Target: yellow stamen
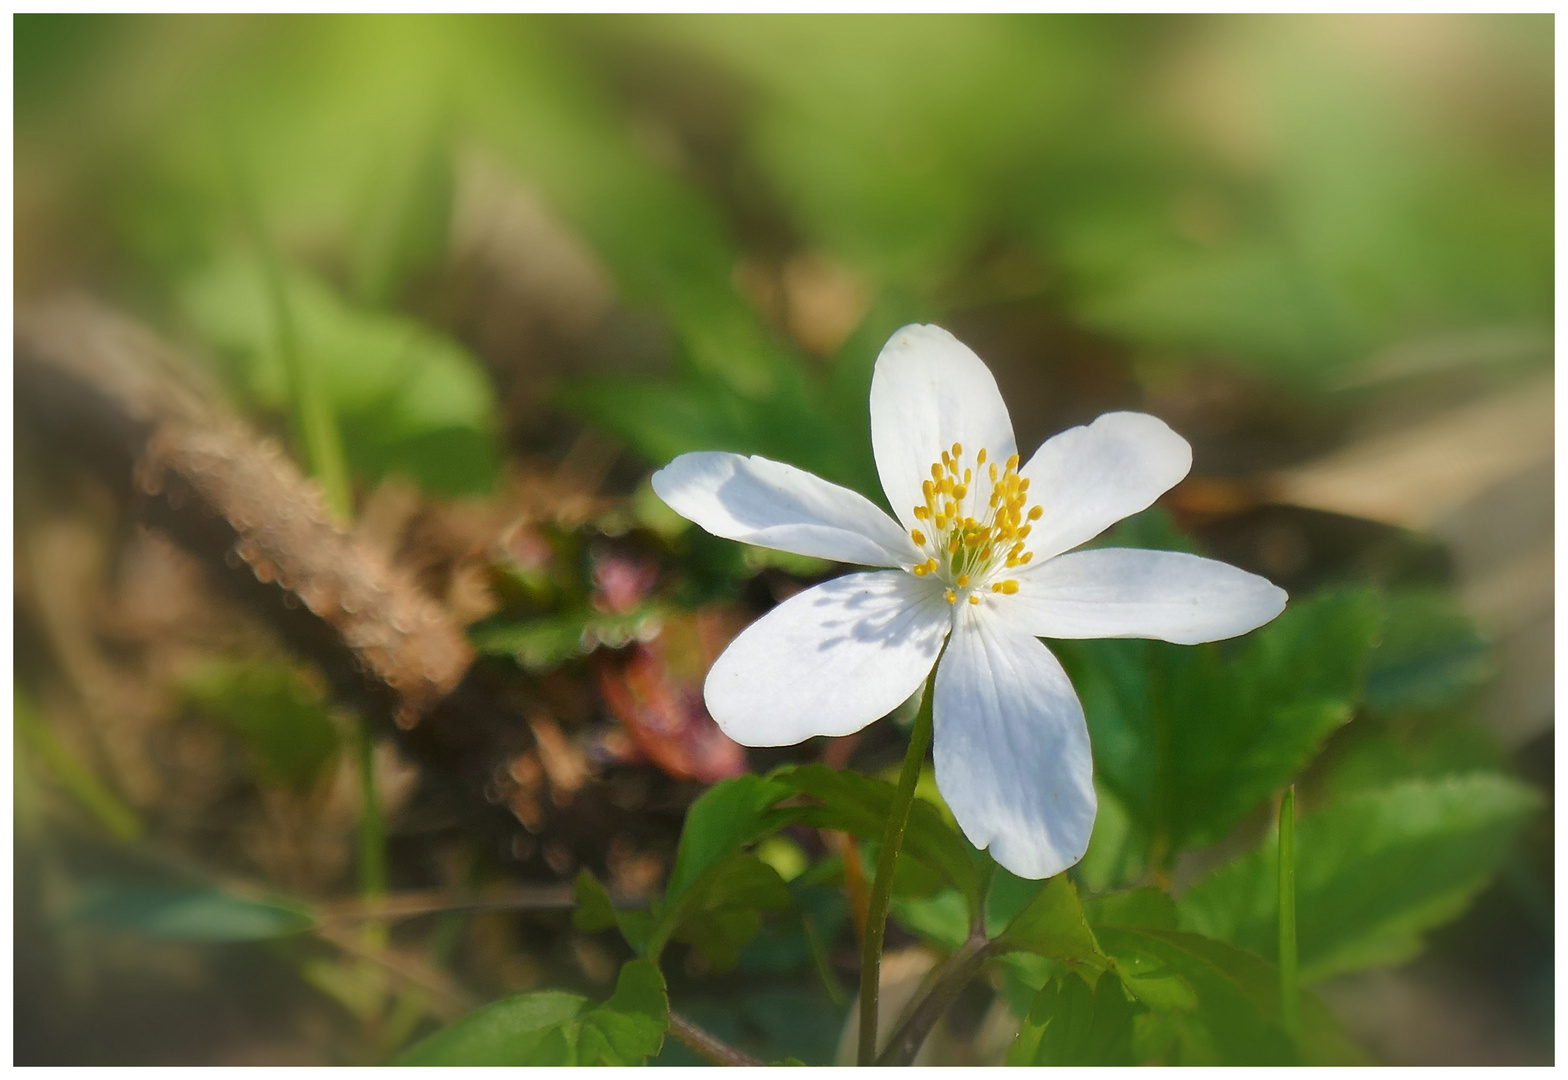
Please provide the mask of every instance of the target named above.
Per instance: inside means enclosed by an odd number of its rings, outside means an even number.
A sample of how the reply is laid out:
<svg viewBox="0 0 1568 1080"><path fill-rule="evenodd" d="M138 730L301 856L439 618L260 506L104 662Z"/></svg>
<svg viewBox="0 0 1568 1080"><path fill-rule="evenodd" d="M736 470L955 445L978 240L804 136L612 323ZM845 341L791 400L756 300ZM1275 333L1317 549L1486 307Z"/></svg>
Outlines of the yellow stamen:
<svg viewBox="0 0 1568 1080"><path fill-rule="evenodd" d="M911 531L911 537L916 544L923 546L926 542L926 538L920 530L916 529Z"/></svg>
<svg viewBox="0 0 1568 1080"><path fill-rule="evenodd" d="M943 474L942 465L934 463L931 467L931 473L933 481L937 481L942 479Z"/></svg>
<svg viewBox="0 0 1568 1080"><path fill-rule="evenodd" d="M962 453L962 447L960 443L955 442L952 447L952 456L956 458L960 457Z"/></svg>
<svg viewBox="0 0 1568 1080"><path fill-rule="evenodd" d="M967 574L961 574L957 579L956 584L961 588L967 586L970 580Z"/></svg>
<svg viewBox="0 0 1568 1080"><path fill-rule="evenodd" d="M1044 514L1043 506L1036 505L1029 511L1028 516L1029 520L1032 521L1038 520Z"/></svg>
<svg viewBox="0 0 1568 1080"><path fill-rule="evenodd" d="M948 603L955 604L957 600L957 596L955 591L949 588L945 593L945 597Z"/></svg>
<svg viewBox="0 0 1568 1080"><path fill-rule="evenodd" d="M925 506L916 506L913 510L914 516L920 520L926 520L930 518L931 514L929 507Z"/></svg>
<svg viewBox="0 0 1568 1080"><path fill-rule="evenodd" d="M925 577L930 571L928 565L923 563L914 567L912 571L917 577Z"/></svg>
<svg viewBox="0 0 1568 1080"><path fill-rule="evenodd" d="M979 597L976 595L970 595L968 598L969 603L973 605L979 605Z"/></svg>
<svg viewBox="0 0 1568 1080"><path fill-rule="evenodd" d="M980 466L985 464L987 455L987 450L983 448L977 453L976 465Z"/></svg>

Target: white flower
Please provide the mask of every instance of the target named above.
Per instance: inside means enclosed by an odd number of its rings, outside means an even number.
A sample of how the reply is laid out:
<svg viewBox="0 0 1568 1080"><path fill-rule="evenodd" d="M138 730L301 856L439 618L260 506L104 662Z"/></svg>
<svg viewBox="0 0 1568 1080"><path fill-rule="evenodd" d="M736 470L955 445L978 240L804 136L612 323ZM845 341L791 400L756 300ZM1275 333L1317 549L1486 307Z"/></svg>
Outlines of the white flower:
<svg viewBox="0 0 1568 1080"><path fill-rule="evenodd" d="M881 482L899 523L861 495L784 463L720 452L684 453L652 477L653 489L673 509L717 536L788 552L889 569L847 574L794 595L739 635L713 665L704 688L709 711L728 736L744 745L771 746L851 733L895 709L917 691L939 658L933 708L936 784L968 838L1015 874L1031 879L1052 876L1081 859L1097 812L1089 740L1082 707L1061 665L1037 638L1146 637L1188 645L1243 634L1280 614L1287 595L1267 580L1219 562L1181 553L1109 548L1070 552L1117 521L1144 509L1189 472L1191 447L1156 417L1115 412L1049 438L1021 469L1008 413L989 370L972 351L939 327L910 325L895 333L877 359L870 394L872 445Z"/></svg>

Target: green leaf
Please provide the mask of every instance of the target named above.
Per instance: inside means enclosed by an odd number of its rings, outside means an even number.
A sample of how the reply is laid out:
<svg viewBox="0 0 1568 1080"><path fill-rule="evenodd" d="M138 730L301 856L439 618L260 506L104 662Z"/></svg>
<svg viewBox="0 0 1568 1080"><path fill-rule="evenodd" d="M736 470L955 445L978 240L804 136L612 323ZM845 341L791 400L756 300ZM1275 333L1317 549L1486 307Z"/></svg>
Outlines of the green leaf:
<svg viewBox="0 0 1568 1080"><path fill-rule="evenodd" d="M310 928L315 922L310 913L283 902L246 899L213 889L153 885L100 879L84 883L73 918L107 928L131 930L158 940L194 942L258 941L288 936Z"/></svg>
<svg viewBox="0 0 1568 1080"><path fill-rule="evenodd" d="M579 872L574 883L574 892L577 904L572 919L574 928L589 933L596 933L616 927L632 948L640 953L646 950L653 927L653 917L646 911L617 909L602 885L586 868Z"/></svg>
<svg viewBox="0 0 1568 1080"><path fill-rule="evenodd" d="M407 1066L512 1066L539 1064L567 1064L571 1041L566 1037L589 1002L578 995L555 991L544 991L510 997L487 1005L430 1036L398 1056L393 1064Z"/></svg>
<svg viewBox="0 0 1568 1080"><path fill-rule="evenodd" d="M669 1025L669 1007L664 979L655 963L647 959L635 959L624 965L619 974L615 991L607 1003L587 1012L582 1019L578 1043L578 1065L639 1065L659 1052Z"/></svg>
<svg viewBox="0 0 1568 1080"><path fill-rule="evenodd" d="M1133 1046L1133 1018L1142 1008L1129 999L1118 977L1110 971L1100 975L1093 989L1075 975L1054 978L1040 991L1007 1058L1007 1065L1080 1066L1130 1066L1136 1064Z"/></svg>
<svg viewBox="0 0 1568 1080"><path fill-rule="evenodd" d="M694 802L687 812L664 901L667 912L716 863L781 826L783 821L771 808L791 793L791 788L779 780L749 774L723 781L715 785Z"/></svg>
<svg viewBox="0 0 1568 1080"><path fill-rule="evenodd" d="M865 840L880 842L895 792L895 785L848 770L836 770L817 764L782 768L770 776L796 792L820 801L818 805L788 807L778 812L788 821L844 831ZM945 821L940 809L917 797L912 803L900 858L901 868L906 856L932 869L960 890L972 910L979 900L979 876L968 847L960 834Z"/></svg>
<svg viewBox="0 0 1568 1080"><path fill-rule="evenodd" d="M638 1065L660 1051L668 1025L669 1008L663 978L654 962L642 958L623 965L611 1000L597 1006L577 995L555 991L518 995L488 1004L403 1052L392 1064L404 1066Z"/></svg>
<svg viewBox="0 0 1568 1080"><path fill-rule="evenodd" d="M1074 884L1065 873L1047 880L1037 894L1012 920L995 940L997 948L1030 952L1073 968L1083 967L1093 970L1103 970L1107 962L1088 926Z"/></svg>
<svg viewBox="0 0 1568 1080"><path fill-rule="evenodd" d="M1351 718L1361 688L1365 664L1381 623L1381 606L1374 593L1353 591L1326 594L1291 606L1285 613L1232 648L1228 643L1185 647L1150 641L1122 640L1053 643L1082 698L1091 732L1099 781L1111 790L1149 841L1153 857L1167 862L1182 848L1217 842L1247 814L1304 767L1330 732Z"/></svg>
<svg viewBox="0 0 1568 1080"><path fill-rule="evenodd" d="M1124 984L1141 1003L1170 1022L1151 1025L1151 1031L1165 1037L1164 1045L1139 1047L1140 1060L1146 1052L1182 1064L1262 1065L1273 1064L1351 1064L1364 1062L1364 1056L1348 1041L1331 1013L1314 995L1303 993L1301 1003L1301 1037L1294 1044L1280 1024L1278 971L1270 964L1233 946L1185 932L1107 926L1098 928L1099 943L1113 959Z"/></svg>
<svg viewBox="0 0 1568 1080"><path fill-rule="evenodd" d="M1411 781L1355 796L1300 818L1296 836L1298 949L1303 980L1314 981L1347 971L1407 961L1421 950L1423 933L1458 916L1507 855L1514 833L1539 806L1539 799L1527 786L1498 775L1474 775L1437 781ZM1180 902L1181 926L1268 956L1276 951L1276 840L1271 838L1263 848L1219 869L1193 887Z"/></svg>
<svg viewBox="0 0 1568 1080"><path fill-rule="evenodd" d="M257 661L245 663L209 662L191 671L183 681L182 690L196 708L220 721L237 734L245 746L255 774L261 782L302 790L316 783L336 760L341 742L324 694L301 675L294 666L280 662Z"/></svg>
<svg viewBox="0 0 1568 1080"><path fill-rule="evenodd" d="M749 853L735 852L714 864L666 910L660 928L668 927L667 935L696 947L716 970L724 971L734 967L744 946L754 938L761 926L761 912L786 909L792 902L790 891L775 869Z"/></svg>
<svg viewBox="0 0 1568 1080"><path fill-rule="evenodd" d="M1433 591L1397 593L1388 602L1388 620L1379 643L1369 657L1366 687L1367 704L1382 710L1408 709L1433 710L1452 705L1488 679L1495 671L1488 644L1477 628L1448 594Z"/></svg>
<svg viewBox="0 0 1568 1080"><path fill-rule="evenodd" d="M1178 915L1176 902L1163 890L1150 886L1124 891L1091 896L1085 907L1089 922L1096 927L1103 925L1168 930L1177 929Z"/></svg>
<svg viewBox="0 0 1568 1080"><path fill-rule="evenodd" d="M349 465L372 480L390 473L406 473L431 489L454 493L488 491L498 471L497 413L489 381L479 364L463 348L410 318L351 306L322 281L300 269L286 270L284 286L302 358L315 367L341 429ZM279 410L287 403L287 381L275 311L259 262L236 254L187 281L180 294L182 309L207 341L230 356L248 393L261 406Z"/></svg>

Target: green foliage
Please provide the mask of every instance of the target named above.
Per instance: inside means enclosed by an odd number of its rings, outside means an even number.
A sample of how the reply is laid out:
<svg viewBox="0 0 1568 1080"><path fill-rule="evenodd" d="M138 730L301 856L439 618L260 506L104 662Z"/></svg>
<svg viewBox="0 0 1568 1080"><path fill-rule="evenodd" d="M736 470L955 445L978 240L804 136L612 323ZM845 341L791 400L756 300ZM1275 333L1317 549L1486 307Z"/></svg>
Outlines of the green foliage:
<svg viewBox="0 0 1568 1080"><path fill-rule="evenodd" d="M260 661L251 663L209 663L189 673L182 686L187 697L197 709L217 719L235 733L245 745L257 779L264 783L302 790L316 783L336 760L341 741L321 690L307 682L296 668L286 663Z"/></svg>
<svg viewBox="0 0 1568 1080"><path fill-rule="evenodd" d="M762 911L779 911L790 906L793 897L775 869L749 853L736 852L716 862L666 911L664 924L670 927L669 936L693 945L718 972L734 968L743 947L755 937L761 926Z"/></svg>
<svg viewBox="0 0 1568 1080"><path fill-rule="evenodd" d="M1167 861L1183 848L1215 842L1305 765L1329 733L1350 719L1360 692L1366 660L1381 623L1381 606L1375 594L1340 591L1292 605L1284 614L1234 647L1221 644L1184 647L1149 641L1115 640L1055 643L1085 705L1100 781L1116 795L1148 841L1155 862Z"/></svg>
<svg viewBox="0 0 1568 1080"><path fill-rule="evenodd" d="M639 953L645 952L653 929L653 918L647 911L617 909L605 889L588 869L582 869L574 882L574 895L576 903L572 919L574 928L589 933L601 932L613 927L619 929L626 941Z"/></svg>
<svg viewBox="0 0 1568 1080"><path fill-rule="evenodd" d="M666 910L672 908L691 887L718 862L777 828L782 823L771 807L792 792L789 786L776 779L747 775L719 782L689 807L664 899Z"/></svg>
<svg viewBox="0 0 1568 1080"><path fill-rule="evenodd" d="M489 490L498 469L495 405L489 380L476 361L461 347L412 318L352 306L323 281L302 270L288 271L282 285L302 362L313 367L341 428L349 466L371 483L389 473L407 474L433 490L455 493ZM186 282L180 292L183 312L205 339L231 359L248 397L264 408L282 410L288 401L289 386L277 311L258 261L236 256L218 260Z"/></svg>
<svg viewBox="0 0 1568 1080"><path fill-rule="evenodd" d="M402 1053L393 1064L409 1066L638 1065L659 1052L669 1025L669 1008L663 979L653 961L638 958L622 967L613 996L601 1006L577 995L548 991L514 996L488 1004Z"/></svg>
<svg viewBox="0 0 1568 1080"><path fill-rule="evenodd" d="M1134 1066L1133 1019L1139 1007L1128 997L1115 973L1107 972L1099 976L1092 990L1083 980L1073 975L1051 979L1037 996L1008 1055L1007 1065L1086 1066Z"/></svg>
<svg viewBox="0 0 1568 1080"><path fill-rule="evenodd" d="M1433 591L1399 593L1389 598L1387 622L1380 640L1369 658L1366 682L1366 704L1385 712L1400 709L1431 710L1451 706L1490 677L1494 668L1487 641L1449 595Z"/></svg>
<svg viewBox="0 0 1568 1080"><path fill-rule="evenodd" d="M780 812L782 821L840 830L865 840L880 842L895 790L895 785L848 770L834 770L822 765L808 765L778 770L772 776L798 793L818 801L816 805L792 806ZM900 858L901 871L906 857L927 866L958 889L972 911L978 904L979 876L968 846L935 806L917 797L912 803Z"/></svg>
<svg viewBox="0 0 1568 1080"><path fill-rule="evenodd" d="M315 925L310 913L288 903L243 898L208 887L163 885L99 878L84 883L73 917L81 922L111 929L129 930L157 940L191 942L230 942L267 940L297 934Z"/></svg>
<svg viewBox="0 0 1568 1080"><path fill-rule="evenodd" d="M1360 968L1404 962L1420 952L1421 934L1458 916L1501 864L1521 823L1540 807L1538 798L1525 786L1500 776L1482 774L1437 781L1412 781L1355 795L1301 818L1297 825L1296 868L1298 944L1302 977L1309 982ZM1277 843L1271 838L1263 847L1210 874L1181 899L1181 926L1268 956L1275 952Z"/></svg>
<svg viewBox="0 0 1568 1080"><path fill-rule="evenodd" d="M1086 921L1075 887L1066 874L1059 874L1045 882L1033 899L1018 913L994 941L1001 950L1030 952L1075 969L1082 967L1092 970L1103 969L1108 963Z"/></svg>
<svg viewBox="0 0 1568 1080"><path fill-rule="evenodd" d="M1280 1024L1278 975L1273 967L1250 953L1192 934L1175 931L1104 926L1096 930L1101 945L1115 961L1124 986L1151 1012L1139 1026L1135 1058L1140 1061L1155 1057L1181 1064L1352 1064L1362 1060L1325 1006L1310 994L1303 994L1300 1042L1293 1042Z"/></svg>
<svg viewBox="0 0 1568 1080"><path fill-rule="evenodd" d="M662 610L656 604L645 604L625 614L614 614L583 608L516 622L495 621L475 628L469 638L481 653L512 656L519 665L530 671L553 670L567 660L590 653L600 647L621 648L635 640L646 640L657 634L662 622Z"/></svg>

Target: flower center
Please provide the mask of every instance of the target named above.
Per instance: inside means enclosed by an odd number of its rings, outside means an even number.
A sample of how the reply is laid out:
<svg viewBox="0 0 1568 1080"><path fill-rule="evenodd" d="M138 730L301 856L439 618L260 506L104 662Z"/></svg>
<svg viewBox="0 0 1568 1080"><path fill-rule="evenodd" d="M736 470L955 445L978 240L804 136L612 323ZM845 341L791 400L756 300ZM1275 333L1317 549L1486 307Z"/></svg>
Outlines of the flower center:
<svg viewBox="0 0 1568 1080"><path fill-rule="evenodd" d="M1044 514L1040 505L1027 509L1029 480L1018 477L1018 454L1011 455L1004 465L987 461L987 449L979 449L972 466L967 465L962 445L956 442L931 468L931 478L922 482L925 502L912 510L922 527L911 530L911 538L929 558L912 569L917 576L937 575L949 585L944 596L953 605L962 597L978 605L984 592L1007 595L1018 592L1018 581L1000 576L1008 569L1027 564L1033 556L1025 546L1033 523ZM983 502L981 492L989 490Z"/></svg>

